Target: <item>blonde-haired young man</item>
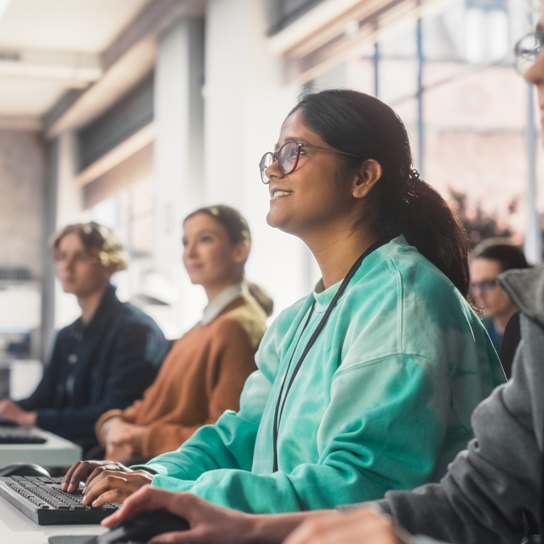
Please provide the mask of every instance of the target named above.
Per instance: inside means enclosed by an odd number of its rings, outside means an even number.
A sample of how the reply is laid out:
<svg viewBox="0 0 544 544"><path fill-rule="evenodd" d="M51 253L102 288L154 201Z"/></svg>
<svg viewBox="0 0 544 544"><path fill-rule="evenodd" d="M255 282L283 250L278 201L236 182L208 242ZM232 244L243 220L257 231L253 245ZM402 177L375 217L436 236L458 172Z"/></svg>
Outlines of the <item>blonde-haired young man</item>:
<svg viewBox="0 0 544 544"><path fill-rule="evenodd" d="M124 247L111 230L104 226L92 223L67 225L53 236L50 243L51 254L55 262L57 274L65 292L75 294L82 313L75 322L59 331L50 361L38 386L30 397L17 402L7 399L0 401L0 416L26 426L37 426L79 443L86 449L95 445L94 423L102 413L113 408L125 408L141 397L144 391L153 381L161 363L170 346L162 332L150 317L129 303L120 303L110 282L113 273L127 268L127 259Z"/></svg>

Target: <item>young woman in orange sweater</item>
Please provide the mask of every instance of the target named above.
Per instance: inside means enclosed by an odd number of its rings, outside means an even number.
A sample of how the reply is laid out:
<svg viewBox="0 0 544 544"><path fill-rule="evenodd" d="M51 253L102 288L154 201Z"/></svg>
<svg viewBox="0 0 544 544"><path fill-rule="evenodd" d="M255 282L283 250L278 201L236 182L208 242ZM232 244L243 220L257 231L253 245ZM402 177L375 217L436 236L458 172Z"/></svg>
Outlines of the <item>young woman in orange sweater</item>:
<svg viewBox="0 0 544 544"><path fill-rule="evenodd" d="M119 461L137 457L151 457L176 449L203 425L214 423L225 410L238 410L240 393L247 376L255 370L254 355L266 328L265 320L272 310L272 301L259 287L244 281L244 267L250 251L250 233L247 223L240 213L227 206L220 205L200 209L190 214L184 221L183 260L192 283L204 286L209 303L204 310L202 319L176 343L165 360L155 381L146 391L143 398L125 410L110 410L102 415L96 425L96 435L106 450L106 459Z"/></svg>

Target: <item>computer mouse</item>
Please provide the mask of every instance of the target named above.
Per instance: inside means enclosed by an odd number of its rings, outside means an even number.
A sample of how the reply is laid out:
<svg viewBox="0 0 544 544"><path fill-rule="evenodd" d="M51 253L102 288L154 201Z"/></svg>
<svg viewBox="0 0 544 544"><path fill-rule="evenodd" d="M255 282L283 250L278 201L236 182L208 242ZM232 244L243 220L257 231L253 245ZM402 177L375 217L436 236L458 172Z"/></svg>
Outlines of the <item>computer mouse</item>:
<svg viewBox="0 0 544 544"><path fill-rule="evenodd" d="M97 544L113 544L130 542L147 542L155 536L164 533L182 531L189 529L189 524L185 519L164 510L157 510L143 513L136 515L121 522L115 526L108 532L95 538L88 543L94 542Z"/></svg>
<svg viewBox="0 0 544 544"><path fill-rule="evenodd" d="M10 464L6 465L0 468L0 477L17 476L30 476L51 477L48 471L44 468L36 464L32 463L17 462Z"/></svg>

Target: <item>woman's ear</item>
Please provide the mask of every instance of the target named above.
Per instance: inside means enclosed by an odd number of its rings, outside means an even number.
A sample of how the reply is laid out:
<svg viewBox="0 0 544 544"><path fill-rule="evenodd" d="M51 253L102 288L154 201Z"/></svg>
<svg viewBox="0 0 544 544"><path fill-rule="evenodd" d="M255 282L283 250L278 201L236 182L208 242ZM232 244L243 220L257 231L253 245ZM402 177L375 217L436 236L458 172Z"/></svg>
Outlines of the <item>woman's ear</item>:
<svg viewBox="0 0 544 544"><path fill-rule="evenodd" d="M247 240L243 240L234 246L233 258L234 262L238 264L242 264L246 262L249 255L250 245Z"/></svg>
<svg viewBox="0 0 544 544"><path fill-rule="evenodd" d="M367 196L377 182L378 182L382 175L382 168L379 162L373 159L367 159L355 174L352 186L352 194L354 198L363 198Z"/></svg>

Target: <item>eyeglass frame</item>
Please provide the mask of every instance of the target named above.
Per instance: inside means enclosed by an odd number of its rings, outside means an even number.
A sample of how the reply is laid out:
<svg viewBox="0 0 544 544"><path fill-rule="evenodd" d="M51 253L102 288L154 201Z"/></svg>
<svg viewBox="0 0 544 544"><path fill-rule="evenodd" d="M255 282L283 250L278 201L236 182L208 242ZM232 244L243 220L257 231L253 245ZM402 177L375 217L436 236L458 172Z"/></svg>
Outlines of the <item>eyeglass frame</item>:
<svg viewBox="0 0 544 544"><path fill-rule="evenodd" d="M278 167L280 171L284 176L289 175L295 171L298 166L300 158L300 150L304 147L350 156L354 157L356 155L331 148L327 148L307 143L302 143L295 140L289 140L279 147L277 151L272 152L270 151L263 154L259 163L261 182L266 185L270 184L270 179L264 182L263 176L265 173L266 169L276 162L278 163ZM279 160L279 156L283 148L288 145L295 143L297 147L297 153L293 168L286 172L283 169ZM265 168L262 165L265 157L272 156L272 163Z"/></svg>
<svg viewBox="0 0 544 544"><path fill-rule="evenodd" d="M490 293L498 286L498 282L496 278L487 278L478 282L474 282L470 284L470 289L473 293L476 289L484 293Z"/></svg>
<svg viewBox="0 0 544 544"><path fill-rule="evenodd" d="M535 61L544 46L544 30L537 30L526 34L515 43L514 50L516 58L516 69L520 75L524 76L529 68ZM529 55L522 56L521 46L522 42L532 37L537 46L530 50L527 50ZM533 56L535 57L529 62L527 67L523 68L522 61L528 61Z"/></svg>

